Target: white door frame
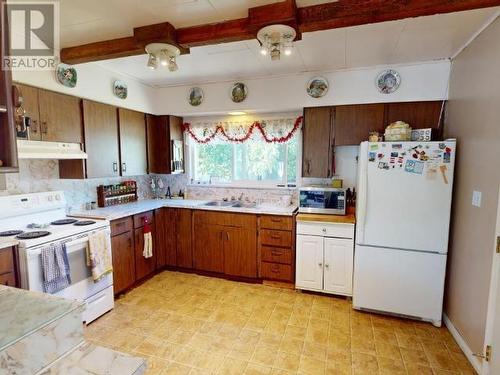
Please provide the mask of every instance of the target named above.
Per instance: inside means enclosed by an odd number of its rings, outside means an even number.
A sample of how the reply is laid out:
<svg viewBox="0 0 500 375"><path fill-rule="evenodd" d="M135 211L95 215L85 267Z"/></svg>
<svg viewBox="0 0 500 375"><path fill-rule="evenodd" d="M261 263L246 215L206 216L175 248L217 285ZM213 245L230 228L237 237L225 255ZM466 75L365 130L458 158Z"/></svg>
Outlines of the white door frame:
<svg viewBox="0 0 500 375"><path fill-rule="evenodd" d="M500 306L500 301L497 301L498 291L500 280L500 254L496 254L496 247L497 235L499 235L500 229L500 186L499 188L499 195L496 228L495 239L493 249L493 258L489 294L486 325L485 334L485 342L483 347L485 351L486 345L491 345L493 341L493 334L495 322L495 316L496 310L497 305ZM481 375L490 375L490 368L489 363L483 360ZM500 348L494 348L498 352ZM496 324L500 324L500 321L497 321ZM496 317L500 319L500 314Z"/></svg>

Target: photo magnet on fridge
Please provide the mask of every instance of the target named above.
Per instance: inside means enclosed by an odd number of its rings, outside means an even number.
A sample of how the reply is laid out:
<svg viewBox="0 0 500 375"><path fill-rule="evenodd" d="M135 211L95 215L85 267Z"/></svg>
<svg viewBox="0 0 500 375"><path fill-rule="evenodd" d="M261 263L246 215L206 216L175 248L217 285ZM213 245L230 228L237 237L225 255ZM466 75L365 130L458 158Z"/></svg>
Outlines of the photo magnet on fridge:
<svg viewBox="0 0 500 375"><path fill-rule="evenodd" d="M387 162L379 162L378 167L379 169L383 169L388 170L389 168L389 166Z"/></svg>
<svg viewBox="0 0 500 375"><path fill-rule="evenodd" d="M444 153L443 154L443 163L450 163L451 161L451 153L446 152Z"/></svg>
<svg viewBox="0 0 500 375"><path fill-rule="evenodd" d="M398 152L391 152L391 158L396 158L400 155L399 154Z"/></svg>
<svg viewBox="0 0 500 375"><path fill-rule="evenodd" d="M378 150L379 146L378 148L378 144L370 144L370 150L374 151Z"/></svg>
<svg viewBox="0 0 500 375"><path fill-rule="evenodd" d="M423 172L424 167L425 163L420 161L412 160L407 160L405 166L405 171L411 173L418 174L422 174Z"/></svg>
<svg viewBox="0 0 500 375"><path fill-rule="evenodd" d="M392 149L402 149L402 144L392 144Z"/></svg>
<svg viewBox="0 0 500 375"><path fill-rule="evenodd" d="M374 152L369 152L369 159L368 157L369 162L374 162L376 158L376 153Z"/></svg>

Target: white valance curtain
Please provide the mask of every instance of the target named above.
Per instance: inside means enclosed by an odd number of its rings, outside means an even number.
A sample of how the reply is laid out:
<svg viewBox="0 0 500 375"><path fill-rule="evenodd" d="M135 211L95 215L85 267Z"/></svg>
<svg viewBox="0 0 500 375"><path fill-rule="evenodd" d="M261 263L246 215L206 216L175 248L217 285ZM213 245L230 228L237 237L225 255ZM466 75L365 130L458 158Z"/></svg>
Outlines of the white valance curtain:
<svg viewBox="0 0 500 375"><path fill-rule="evenodd" d="M219 120L201 119L188 122L183 125L184 130L198 143L207 143L215 139L239 143L244 142L253 137L261 136L266 142L271 143L277 142L280 143L287 142L302 125L302 116L297 117L288 117L257 120L253 118L244 117Z"/></svg>

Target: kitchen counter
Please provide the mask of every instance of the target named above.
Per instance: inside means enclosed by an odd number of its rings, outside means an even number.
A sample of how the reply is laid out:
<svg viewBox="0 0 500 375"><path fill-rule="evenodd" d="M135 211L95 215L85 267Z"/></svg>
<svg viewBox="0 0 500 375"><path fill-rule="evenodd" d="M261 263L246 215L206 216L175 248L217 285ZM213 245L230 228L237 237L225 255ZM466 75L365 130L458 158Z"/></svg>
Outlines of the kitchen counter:
<svg viewBox="0 0 500 375"><path fill-rule="evenodd" d="M193 209L217 211L241 213L292 216L298 207L292 205L287 207L283 207L266 203L261 204L254 208L238 207L205 206L208 200L187 200L165 199L145 199L136 202L90 210L83 210L81 211L73 210L69 216L90 218L101 219L114 220L144 212L164 207Z"/></svg>
<svg viewBox="0 0 500 375"><path fill-rule="evenodd" d="M322 222L332 223L351 224L356 224L355 209L356 208L352 207L348 209L348 210L346 215L332 215L326 214L304 213L299 213L296 218L297 221Z"/></svg>
<svg viewBox="0 0 500 375"><path fill-rule="evenodd" d="M78 302L61 298L53 297L43 293L33 292L0 285L0 351L6 347L12 345L28 335L72 312L81 308L82 304Z"/></svg>
<svg viewBox="0 0 500 375"><path fill-rule="evenodd" d="M3 237L5 238L0 238L0 249L3 249L9 247L16 246L20 243L19 242L16 238L12 237Z"/></svg>

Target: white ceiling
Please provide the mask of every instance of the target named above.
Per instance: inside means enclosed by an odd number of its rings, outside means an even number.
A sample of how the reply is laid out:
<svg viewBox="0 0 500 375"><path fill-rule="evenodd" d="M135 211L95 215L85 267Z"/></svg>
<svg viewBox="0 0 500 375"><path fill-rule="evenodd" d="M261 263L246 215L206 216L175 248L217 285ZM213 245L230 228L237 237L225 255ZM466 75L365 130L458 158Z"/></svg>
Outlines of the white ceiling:
<svg viewBox="0 0 500 375"><path fill-rule="evenodd" d="M248 17L248 8L278 2L283 0L60 0L61 26L61 47L68 47L103 40L131 36L135 27L168 21L176 28L223 21L231 19ZM331 2L333 0L297 0L296 2L299 7Z"/></svg>
<svg viewBox="0 0 500 375"><path fill-rule="evenodd" d="M478 10L415 18L396 21L309 33L304 33L301 41L296 42L293 54L274 62L259 53L259 43L254 40L192 48L190 54L178 57L179 71L173 72L163 69L152 71L146 68L147 55L96 62L104 68L130 76L152 86L165 86L195 84L226 80L252 78L303 72L327 71L381 65L412 63L450 58L465 45L470 38L487 23L500 8L489 8ZM211 0L212 2L229 3L234 0ZM168 0L172 2L189 0Z"/></svg>

